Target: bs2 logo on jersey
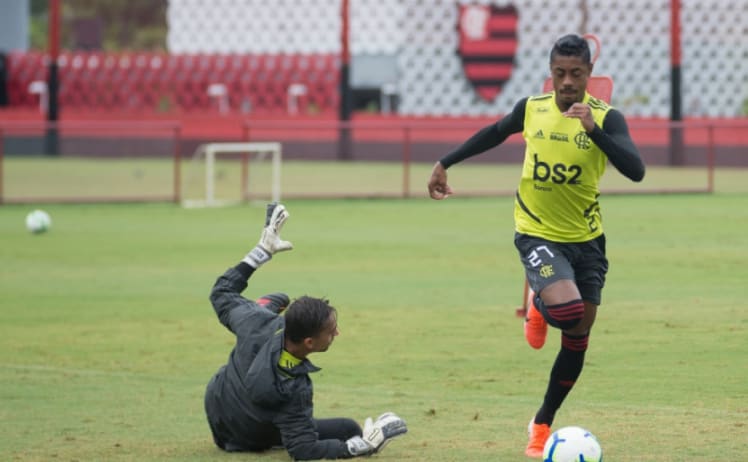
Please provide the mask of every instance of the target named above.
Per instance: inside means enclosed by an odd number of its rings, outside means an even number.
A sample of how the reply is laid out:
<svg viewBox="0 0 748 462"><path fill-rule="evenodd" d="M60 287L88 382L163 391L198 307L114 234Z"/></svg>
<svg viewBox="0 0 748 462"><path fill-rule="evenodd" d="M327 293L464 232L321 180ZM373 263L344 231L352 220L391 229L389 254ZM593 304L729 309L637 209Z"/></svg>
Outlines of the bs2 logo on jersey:
<svg viewBox="0 0 748 462"><path fill-rule="evenodd" d="M573 185L580 184L579 178L582 173L581 167L577 165L567 165L559 162L552 165L538 159L538 154L533 154L534 161L533 170L533 180L543 182L551 181L556 184L568 184Z"/></svg>

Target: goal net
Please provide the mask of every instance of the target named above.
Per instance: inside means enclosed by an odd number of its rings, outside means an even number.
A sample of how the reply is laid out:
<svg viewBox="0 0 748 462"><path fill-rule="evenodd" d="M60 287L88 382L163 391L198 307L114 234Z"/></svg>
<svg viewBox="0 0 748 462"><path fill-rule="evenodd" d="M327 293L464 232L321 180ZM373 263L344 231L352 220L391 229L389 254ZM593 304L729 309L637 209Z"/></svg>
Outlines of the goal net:
<svg viewBox="0 0 748 462"><path fill-rule="evenodd" d="M263 200L280 201L281 193L281 172L282 148L280 142L220 142L199 145L187 167L182 189L182 207L209 207L224 206L254 200Z"/></svg>

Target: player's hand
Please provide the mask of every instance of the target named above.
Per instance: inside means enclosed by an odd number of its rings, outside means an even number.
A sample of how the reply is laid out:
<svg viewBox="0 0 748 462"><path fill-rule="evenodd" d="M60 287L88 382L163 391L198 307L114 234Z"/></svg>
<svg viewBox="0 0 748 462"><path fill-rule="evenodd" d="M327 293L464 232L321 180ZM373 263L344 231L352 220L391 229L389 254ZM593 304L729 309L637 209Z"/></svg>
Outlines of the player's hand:
<svg viewBox="0 0 748 462"><path fill-rule="evenodd" d="M350 438L346 441L346 445L350 455L355 457L362 456L366 456L374 453L374 448L366 441L360 436L355 436Z"/></svg>
<svg viewBox="0 0 748 462"><path fill-rule="evenodd" d="M289 250L293 248L292 243L281 239L280 234L282 227L290 215L284 206L276 202L273 202L267 205L265 225L258 243L242 260L254 268L258 268L263 264L271 259L274 254L283 251Z"/></svg>
<svg viewBox="0 0 748 462"><path fill-rule="evenodd" d="M375 434L381 432L384 438L381 444L377 447L376 451L381 451L387 443L397 436L407 433L407 426L404 420L392 412L386 412L378 417L373 423L369 420L365 424L364 432L364 437L367 438L366 424L369 423L369 430L371 434Z"/></svg>
<svg viewBox="0 0 748 462"><path fill-rule="evenodd" d="M428 183L428 189L431 199L440 200L444 199L453 193L452 189L447 183L447 172L440 162L437 162L434 166L431 176Z"/></svg>
<svg viewBox="0 0 748 462"><path fill-rule="evenodd" d="M578 118L586 132L590 133L595 128L595 124L590 107L586 104L577 102L572 105L567 111L562 114L566 117L573 118Z"/></svg>
<svg viewBox="0 0 748 462"><path fill-rule="evenodd" d="M350 439L346 442L348 447L349 453L354 456L369 455L381 451L388 444L391 439L403 434L407 432L407 427L405 421L390 411L379 416L375 421L370 418L366 418L364 426L362 437L357 436Z"/></svg>
<svg viewBox="0 0 748 462"><path fill-rule="evenodd" d="M387 412L379 416L374 422L370 417L366 419L364 426L362 438L370 444L374 448L374 452L379 452L389 443L391 439L403 434L407 432L407 427L405 421L392 412Z"/></svg>
<svg viewBox="0 0 748 462"><path fill-rule="evenodd" d="M292 243L281 239L280 234L282 227L290 215L284 205L274 202L267 205L266 218L265 226L258 244L271 254L292 249L293 247Z"/></svg>

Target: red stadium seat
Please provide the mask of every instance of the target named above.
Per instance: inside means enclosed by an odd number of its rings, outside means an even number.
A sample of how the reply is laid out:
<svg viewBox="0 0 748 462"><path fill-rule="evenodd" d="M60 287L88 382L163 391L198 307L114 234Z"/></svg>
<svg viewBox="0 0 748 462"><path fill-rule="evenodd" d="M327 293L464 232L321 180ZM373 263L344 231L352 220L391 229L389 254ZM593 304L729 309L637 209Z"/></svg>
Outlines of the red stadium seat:
<svg viewBox="0 0 748 462"><path fill-rule="evenodd" d="M174 55L146 52L104 53L98 52L63 51L59 57L61 83L60 94L62 103L73 108L143 111L186 110L214 110L217 104L207 93L208 89L213 84L223 84L227 90L228 106L231 111L277 114L285 114L288 110L289 87L302 84L306 92L296 95L299 111L304 112L308 103L320 111L334 110L338 100L339 59L336 54L327 53L305 54L186 54ZM46 81L46 56L43 52L10 53L8 87L10 91L10 105L32 106L39 104L38 95L29 94L28 87L34 81Z"/></svg>

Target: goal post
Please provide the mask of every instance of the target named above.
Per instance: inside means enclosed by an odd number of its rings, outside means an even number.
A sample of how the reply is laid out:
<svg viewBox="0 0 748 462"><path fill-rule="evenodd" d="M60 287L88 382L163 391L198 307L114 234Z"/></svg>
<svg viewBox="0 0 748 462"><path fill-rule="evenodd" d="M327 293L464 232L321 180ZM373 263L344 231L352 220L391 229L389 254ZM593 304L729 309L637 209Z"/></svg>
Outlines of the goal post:
<svg viewBox="0 0 748 462"><path fill-rule="evenodd" d="M216 142L199 145L193 157L193 163L200 162L204 157L204 197L200 199L185 199L181 204L186 207L212 207L226 205L235 201L221 200L217 198L217 170L216 166L217 158L225 154L242 154L241 183L241 201L247 200L249 196L249 161L253 153L256 160L263 160L269 154L271 158L270 196L272 201L280 201L281 195L281 177L282 147L280 142Z"/></svg>

